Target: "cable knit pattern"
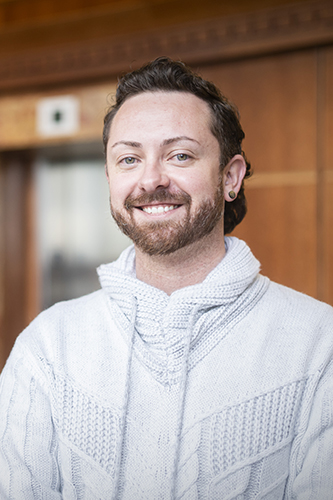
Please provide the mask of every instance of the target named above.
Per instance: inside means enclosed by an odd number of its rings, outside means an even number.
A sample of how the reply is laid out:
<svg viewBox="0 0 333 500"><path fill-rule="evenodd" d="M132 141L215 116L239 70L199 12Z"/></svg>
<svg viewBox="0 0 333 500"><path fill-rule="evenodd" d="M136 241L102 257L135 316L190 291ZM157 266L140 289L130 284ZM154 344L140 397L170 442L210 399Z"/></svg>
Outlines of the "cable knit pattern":
<svg viewBox="0 0 333 500"><path fill-rule="evenodd" d="M259 274L259 264L245 244L235 238L226 238L226 256L201 284L181 289L169 295L136 279L134 247L125 251L116 262L100 267L99 272L102 289L85 297L58 304L40 314L18 338L0 379L0 500L277 500L332 500L333 482L333 313L331 307L270 281Z"/></svg>
<svg viewBox="0 0 333 500"><path fill-rule="evenodd" d="M92 458L108 473L114 473L114 466L116 462L116 453L117 449L116 445L120 432L120 418L113 414L111 410L103 407L94 401L92 397L84 393L77 388L72 386L69 381L61 377L57 377L56 382L56 393L58 397L57 405L58 409L57 415L58 419L57 423L59 430L67 439L88 456Z"/></svg>
<svg viewBox="0 0 333 500"><path fill-rule="evenodd" d="M268 450L286 445L293 438L296 417L301 397L304 391L305 381L301 380L262 395L233 407L228 407L222 412L214 416L213 420L214 430L214 440L212 448L212 462L213 472L217 475L231 468L236 464L248 462L250 458L261 456ZM229 438L234 435L234 440Z"/></svg>

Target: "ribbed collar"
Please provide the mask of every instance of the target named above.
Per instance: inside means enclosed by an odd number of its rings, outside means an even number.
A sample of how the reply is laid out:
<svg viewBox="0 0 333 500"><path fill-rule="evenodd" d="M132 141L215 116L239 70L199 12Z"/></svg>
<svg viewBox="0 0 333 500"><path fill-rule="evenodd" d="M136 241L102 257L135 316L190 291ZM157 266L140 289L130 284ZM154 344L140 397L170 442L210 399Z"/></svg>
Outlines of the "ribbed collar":
<svg viewBox="0 0 333 500"><path fill-rule="evenodd" d="M259 275L260 265L244 242L234 237L225 237L226 252L225 257L209 274L202 283L180 289L174 292L169 296L164 292L135 278L135 251L133 245L125 250L117 261L97 268L102 287L110 299L110 303L115 319L128 341L135 327L134 349L143 362L163 384L175 383L178 379L187 336L191 336L190 350L188 363L189 367L194 365L222 339L233 324L243 317L245 312L251 309L267 288L267 280ZM133 307L137 310L133 320Z"/></svg>

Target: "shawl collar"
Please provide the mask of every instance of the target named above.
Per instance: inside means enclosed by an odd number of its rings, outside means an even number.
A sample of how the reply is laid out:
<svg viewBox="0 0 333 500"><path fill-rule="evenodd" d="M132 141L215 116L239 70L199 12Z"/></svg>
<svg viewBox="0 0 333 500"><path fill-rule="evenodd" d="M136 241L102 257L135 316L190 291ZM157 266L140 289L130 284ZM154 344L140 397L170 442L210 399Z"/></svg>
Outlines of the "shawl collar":
<svg viewBox="0 0 333 500"><path fill-rule="evenodd" d="M141 360L161 383L172 384L179 380L186 339L191 335L188 365L189 369L204 357L257 302L268 287L268 279L259 275L260 265L244 242L234 237L225 237L226 255L218 265L209 274L202 283L176 290L169 296L164 292L135 278L135 256L134 245L123 252L117 261L100 267L98 271L101 284L109 299L112 313L128 343L134 328L136 333L133 337L134 350ZM134 318L133 308L136 312Z"/></svg>

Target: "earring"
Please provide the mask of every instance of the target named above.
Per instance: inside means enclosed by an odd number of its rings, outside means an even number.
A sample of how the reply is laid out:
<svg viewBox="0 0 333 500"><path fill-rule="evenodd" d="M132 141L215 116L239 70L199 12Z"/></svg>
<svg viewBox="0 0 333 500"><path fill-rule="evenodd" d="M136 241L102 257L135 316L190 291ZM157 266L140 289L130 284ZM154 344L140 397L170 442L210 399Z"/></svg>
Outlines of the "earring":
<svg viewBox="0 0 333 500"><path fill-rule="evenodd" d="M232 200L236 198L237 194L236 196L236 193L232 190L228 192L229 196Z"/></svg>

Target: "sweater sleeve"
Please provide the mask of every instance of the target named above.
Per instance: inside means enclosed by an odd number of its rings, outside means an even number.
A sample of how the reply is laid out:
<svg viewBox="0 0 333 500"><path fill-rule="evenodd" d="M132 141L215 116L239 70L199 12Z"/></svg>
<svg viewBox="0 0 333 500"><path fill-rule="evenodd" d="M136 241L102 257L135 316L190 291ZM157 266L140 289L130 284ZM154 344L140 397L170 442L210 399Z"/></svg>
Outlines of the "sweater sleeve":
<svg viewBox="0 0 333 500"><path fill-rule="evenodd" d="M47 392L45 381L35 368L31 353L17 340L0 378L0 496L1 500L37 499L58 500L62 498L60 491L60 481L56 457L57 453L57 446L51 414L51 407Z"/></svg>
<svg viewBox="0 0 333 500"><path fill-rule="evenodd" d="M311 499L329 500L333 500L333 361L331 361L317 383L306 421L300 423L303 430L297 438L291 454L290 461L291 471L289 479L287 498L295 500L313 500Z"/></svg>

